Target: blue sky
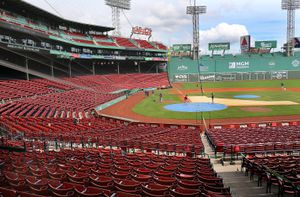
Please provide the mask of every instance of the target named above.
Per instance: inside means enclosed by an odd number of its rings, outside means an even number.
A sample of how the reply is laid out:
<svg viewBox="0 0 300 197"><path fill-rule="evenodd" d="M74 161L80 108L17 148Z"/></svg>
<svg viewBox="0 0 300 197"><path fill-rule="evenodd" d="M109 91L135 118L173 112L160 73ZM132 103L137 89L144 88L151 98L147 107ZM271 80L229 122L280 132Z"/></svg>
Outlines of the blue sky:
<svg viewBox="0 0 300 197"><path fill-rule="evenodd" d="M231 41L232 47L231 53L239 53L239 46L238 44L240 35L250 34L252 37L252 41L259 40L277 40L279 48L286 39L286 11L281 11L281 0L198 0L198 4L207 5L207 14L200 16L200 44L203 51L207 53L207 46L209 42ZM184 13L191 0L131 0L131 10L124 12L133 26L141 26L153 28L153 40L160 41L168 45L179 43L192 43L192 18ZM111 9L105 5L104 0L24 0L55 14L55 12L47 3L47 1L65 18L77 21L99 25L108 26L112 26L111 17ZM125 16L121 12L122 35L126 37L130 36L131 27ZM300 37L300 26L296 23L296 36ZM300 13L296 13L296 21L300 22Z"/></svg>

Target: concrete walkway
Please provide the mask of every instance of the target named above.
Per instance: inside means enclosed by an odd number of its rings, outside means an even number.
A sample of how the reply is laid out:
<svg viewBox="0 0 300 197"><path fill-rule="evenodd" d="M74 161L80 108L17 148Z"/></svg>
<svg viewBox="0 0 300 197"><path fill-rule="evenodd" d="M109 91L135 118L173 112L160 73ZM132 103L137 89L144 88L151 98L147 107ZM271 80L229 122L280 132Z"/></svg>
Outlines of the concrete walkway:
<svg viewBox="0 0 300 197"><path fill-rule="evenodd" d="M226 187L230 187L231 191L232 197L253 197L260 196L273 197L277 197L277 188L275 187L272 188L272 193L266 193L266 184L264 181L262 187L257 187L257 177L253 177L256 179L250 181L250 180L249 176L245 176L244 172L241 172L241 161L236 161L235 164L231 165L230 166L229 162L224 162L224 166L221 164L220 159L215 159L215 157L214 152L210 146L208 141L205 135L201 136L205 149L205 153L211 158L211 161L215 170L223 179L224 184Z"/></svg>

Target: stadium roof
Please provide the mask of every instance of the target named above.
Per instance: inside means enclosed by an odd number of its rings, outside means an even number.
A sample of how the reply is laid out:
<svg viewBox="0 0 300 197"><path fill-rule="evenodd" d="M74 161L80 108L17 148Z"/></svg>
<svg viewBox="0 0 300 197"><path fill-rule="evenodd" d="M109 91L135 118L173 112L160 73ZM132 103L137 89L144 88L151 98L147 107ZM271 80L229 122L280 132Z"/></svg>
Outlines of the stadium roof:
<svg viewBox="0 0 300 197"><path fill-rule="evenodd" d="M99 26L95 25L82 23L69 20L60 17L42 9L21 0L2 0L1 3L1 7L4 9L15 12L21 15L28 17L40 19L42 18L50 23L58 25L67 25L76 28L88 31L91 30L101 32L106 32L114 30L114 28L112 27Z"/></svg>

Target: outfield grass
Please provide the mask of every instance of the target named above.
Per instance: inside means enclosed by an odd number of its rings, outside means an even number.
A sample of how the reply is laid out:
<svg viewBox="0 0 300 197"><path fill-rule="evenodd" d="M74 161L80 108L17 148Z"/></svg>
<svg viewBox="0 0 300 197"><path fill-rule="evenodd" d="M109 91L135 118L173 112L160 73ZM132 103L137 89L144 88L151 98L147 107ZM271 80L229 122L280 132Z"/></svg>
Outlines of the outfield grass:
<svg viewBox="0 0 300 197"><path fill-rule="evenodd" d="M164 90L162 91L156 91L156 93L145 99L134 108L133 111L140 114L147 116L162 118L185 119L189 119L194 120L198 118L200 113L176 112L165 110L164 107L166 105L178 103L182 102L178 95L172 94L170 90ZM203 116L207 119L233 118L252 117L267 116L290 115L300 115L300 105L295 105L291 106L259 106L270 109L272 110L268 112L253 112L242 110L246 107L230 107L222 111L210 112L203 113ZM236 95L245 94L252 94L257 95L262 97L255 99L250 99L253 100L276 101L292 101L300 103L300 92L280 91L257 91L255 92L251 91L247 92L243 91L244 92L216 92L215 95L216 98L232 98ZM228 82L204 83L204 90L209 87L220 88L241 87L239 88L260 87L265 87L270 88L275 87L280 88L281 81L243 81L239 82ZM281 82L283 82L287 88L292 87L300 87L300 80L286 80ZM183 89L200 89L194 84L183 84ZM164 103L159 103L159 93L162 92L164 99ZM191 95L200 95L198 94L188 94ZM207 96L211 96L208 93Z"/></svg>

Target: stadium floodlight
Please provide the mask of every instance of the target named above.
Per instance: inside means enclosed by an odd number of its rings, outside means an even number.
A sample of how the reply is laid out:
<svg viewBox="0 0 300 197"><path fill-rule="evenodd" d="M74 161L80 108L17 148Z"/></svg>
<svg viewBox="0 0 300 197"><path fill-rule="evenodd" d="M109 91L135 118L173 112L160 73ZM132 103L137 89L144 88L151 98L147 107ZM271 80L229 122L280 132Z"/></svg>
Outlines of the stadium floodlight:
<svg viewBox="0 0 300 197"><path fill-rule="evenodd" d="M199 58L199 48L200 44L199 42L200 38L199 31L199 15L201 14L205 14L207 9L207 7L205 6L196 6L196 0L194 0L194 6L187 6L186 14L192 15L193 19L193 59L195 60Z"/></svg>
<svg viewBox="0 0 300 197"><path fill-rule="evenodd" d="M121 32L120 15L120 11L123 10L130 10L130 5L131 0L105 0L106 5L110 6L112 10L112 19L113 27L115 28L114 33L115 36L121 36Z"/></svg>
<svg viewBox="0 0 300 197"><path fill-rule="evenodd" d="M295 36L295 11L298 9L300 9L300 0L282 0L282 2L281 6L282 10L287 10L287 41L286 50L287 56L293 56L294 54L294 47L293 40Z"/></svg>
<svg viewBox="0 0 300 197"><path fill-rule="evenodd" d="M105 0L106 5L107 5L111 7L116 7L121 9L130 10L130 1L132 0Z"/></svg>
<svg viewBox="0 0 300 197"><path fill-rule="evenodd" d="M205 6L187 6L187 14L193 15L194 14L202 14L206 13L206 11L207 7Z"/></svg>

